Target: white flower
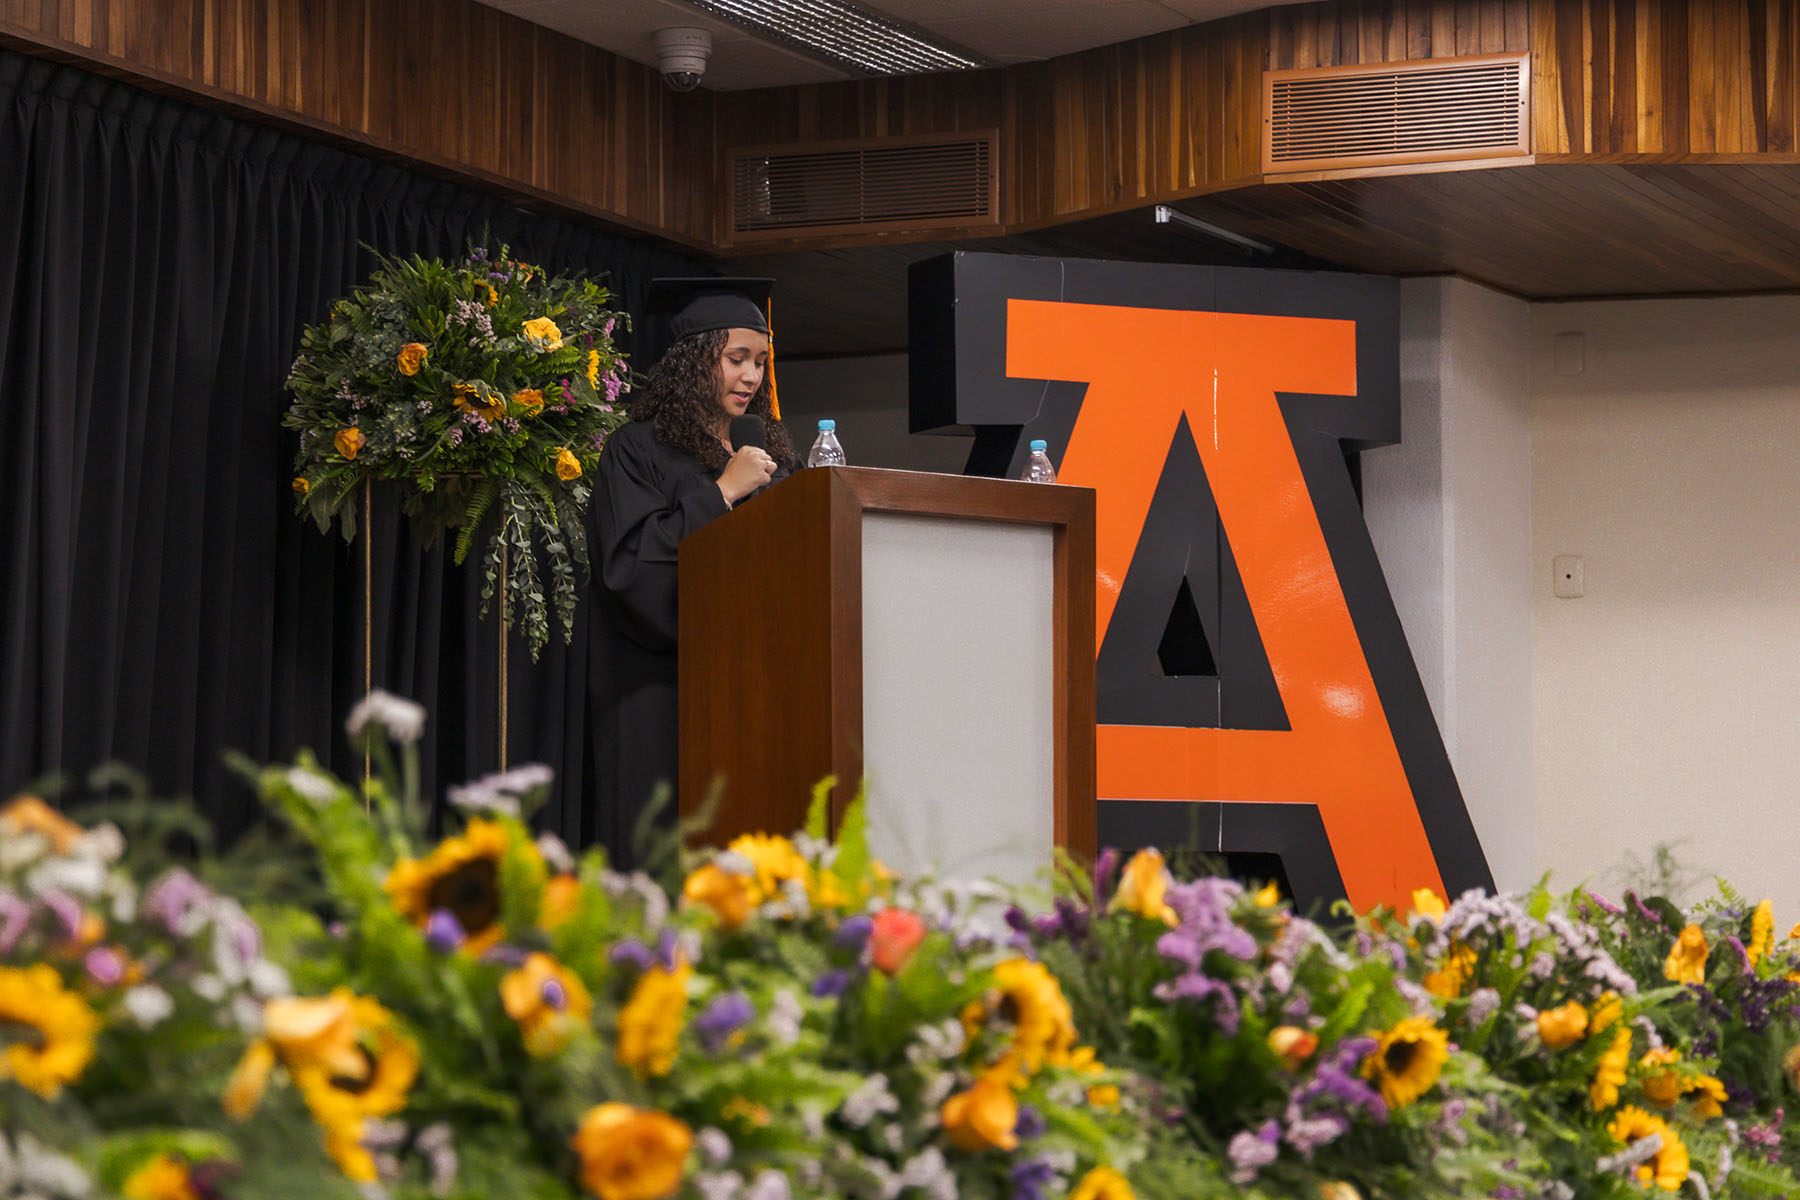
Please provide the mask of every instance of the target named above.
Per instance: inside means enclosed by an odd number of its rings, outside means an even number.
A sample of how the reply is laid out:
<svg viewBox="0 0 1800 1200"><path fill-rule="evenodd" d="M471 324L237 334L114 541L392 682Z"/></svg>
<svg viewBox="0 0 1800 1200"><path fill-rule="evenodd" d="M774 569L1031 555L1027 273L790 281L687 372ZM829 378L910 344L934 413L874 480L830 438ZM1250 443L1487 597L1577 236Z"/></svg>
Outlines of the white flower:
<svg viewBox="0 0 1800 1200"><path fill-rule="evenodd" d="M172 999L160 988L153 985L140 985L127 990L122 999L127 1011L142 1029L153 1028L173 1013L174 1007Z"/></svg>
<svg viewBox="0 0 1800 1200"><path fill-rule="evenodd" d="M18 871L46 854L50 845L48 838L36 833L27 833L0 839L0 872L11 872Z"/></svg>
<svg viewBox="0 0 1800 1200"><path fill-rule="evenodd" d="M51 858L32 868L26 877L27 890L40 895L53 891L62 891L74 896L93 898L101 894L106 884L106 871L103 864L96 860L68 858Z"/></svg>
<svg viewBox="0 0 1800 1200"><path fill-rule="evenodd" d="M288 769L284 774L284 780L295 793L316 805L324 805L333 802L338 794L338 786L328 778L313 770L297 766Z"/></svg>
<svg viewBox="0 0 1800 1200"><path fill-rule="evenodd" d="M255 995L264 998L271 998L289 995L292 990L291 980L285 969L266 959L260 959L250 964L248 981L251 990Z"/></svg>
<svg viewBox="0 0 1800 1200"><path fill-rule="evenodd" d="M956 1200L958 1193L956 1177L946 1163L940 1149L929 1147L904 1163L901 1172L902 1185L923 1190L931 1200Z"/></svg>
<svg viewBox="0 0 1800 1200"><path fill-rule="evenodd" d="M956 1087L956 1078L950 1071L936 1073L921 1092L920 1107L928 1113L935 1113Z"/></svg>
<svg viewBox="0 0 1800 1200"><path fill-rule="evenodd" d="M30 1134L21 1132L12 1146L8 1147L4 1136L0 1134L0 1194L42 1198L46 1200L81 1200L93 1193L92 1182L84 1170L72 1160L54 1152Z"/></svg>
<svg viewBox="0 0 1800 1200"><path fill-rule="evenodd" d="M763 1024L777 1048L785 1048L797 1041L800 1035L804 1012L797 995L792 989L783 988L776 993Z"/></svg>
<svg viewBox="0 0 1800 1200"><path fill-rule="evenodd" d="M722 1165L729 1161L732 1151L730 1137L716 1127L706 1126L696 1134L696 1144L704 1158L713 1165Z"/></svg>
<svg viewBox="0 0 1800 1200"><path fill-rule="evenodd" d="M770 1169L765 1169L759 1173L745 1193L744 1200L790 1200L791 1190L787 1178L782 1172Z"/></svg>
<svg viewBox="0 0 1800 1200"><path fill-rule="evenodd" d="M125 849L125 841L122 833L115 824L108 822L96 826L83 832L71 845L69 853L73 857L85 859L103 864L111 864L121 857Z"/></svg>
<svg viewBox="0 0 1800 1200"><path fill-rule="evenodd" d="M1482 987L1470 994L1466 1014L1466 1020L1470 1026L1475 1027L1485 1022L1498 1008L1500 1001L1499 993L1492 987Z"/></svg>
<svg viewBox="0 0 1800 1200"><path fill-rule="evenodd" d="M877 1114L898 1112L899 1101L888 1088L888 1081L885 1074L878 1072L870 1076L845 1099L839 1111L839 1116L853 1128L861 1128L869 1124Z"/></svg>
<svg viewBox="0 0 1800 1200"><path fill-rule="evenodd" d="M734 1171L728 1171L717 1174L700 1171L694 1178L695 1186L703 1200L735 1200L742 1188L743 1182L741 1175Z"/></svg>
<svg viewBox="0 0 1800 1200"><path fill-rule="evenodd" d="M374 724L381 726L392 741L402 744L416 743L422 735L426 712L423 706L379 689L374 689L353 709L346 723L346 728L352 741L360 741Z"/></svg>
<svg viewBox="0 0 1800 1200"><path fill-rule="evenodd" d="M562 839L555 834L547 831L539 834L534 843L551 872L561 874L571 874L575 872L577 864L572 854Z"/></svg>
<svg viewBox="0 0 1800 1200"><path fill-rule="evenodd" d="M516 818L521 815L520 800L550 786L554 779L554 771L544 764L526 764L505 772L487 776L470 784L449 789L447 798L451 804L467 811L487 811Z"/></svg>
<svg viewBox="0 0 1800 1200"><path fill-rule="evenodd" d="M460 1163L452 1140L452 1129L448 1123L438 1122L422 1130L414 1140L414 1150L426 1157L429 1166L430 1190L434 1196L447 1196L453 1190Z"/></svg>

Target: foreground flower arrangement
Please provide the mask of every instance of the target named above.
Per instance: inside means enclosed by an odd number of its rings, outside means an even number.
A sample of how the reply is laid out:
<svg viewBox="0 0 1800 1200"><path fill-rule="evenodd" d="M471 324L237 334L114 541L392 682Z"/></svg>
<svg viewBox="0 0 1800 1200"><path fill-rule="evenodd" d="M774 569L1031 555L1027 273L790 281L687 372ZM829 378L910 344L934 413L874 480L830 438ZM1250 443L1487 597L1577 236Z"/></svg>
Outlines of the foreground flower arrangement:
<svg viewBox="0 0 1800 1200"><path fill-rule="evenodd" d="M493 257L478 247L457 263L424 258L382 259L367 284L333 304L328 319L305 329L286 386L294 397L283 424L300 432L292 485L298 511L326 530L335 518L347 539L355 535L365 479L393 481L403 507L428 541L448 530L456 530L455 560L462 563L486 520L483 603L504 590L508 625L519 625L535 658L548 638L548 611L539 579L539 554L548 562L552 598L566 638L571 635L577 568L586 565L585 521L591 472L606 436L625 421L626 364L611 339L623 317L607 307L611 295L592 280L551 276L540 267L511 259L505 246Z"/></svg>
<svg viewBox="0 0 1800 1200"><path fill-rule="evenodd" d="M317 1196L763 1200L811 1196L1127 1200L1133 1197L1452 1197L1797 1196L1800 1143L1784 1122L1800 1072L1800 942L1776 937L1770 908L1725 897L1688 914L1657 898L1416 896L1415 911L1323 926L1294 913L1276 893L1213 877L1176 883L1154 850L1061 870L1050 905L1027 905L993 887L898 878L870 856L857 815L827 841L821 790L808 830L696 853L667 881L610 871L597 850L579 857L522 823L552 781L532 766L453 790L458 827L434 841L409 786L423 714L403 701L375 696L351 720L383 770L361 793L305 759L255 772L258 789L311 848L326 902L295 906L230 897L208 883L206 864L162 865L106 823L84 828L32 797L0 809L0 1195L144 1200Z"/></svg>

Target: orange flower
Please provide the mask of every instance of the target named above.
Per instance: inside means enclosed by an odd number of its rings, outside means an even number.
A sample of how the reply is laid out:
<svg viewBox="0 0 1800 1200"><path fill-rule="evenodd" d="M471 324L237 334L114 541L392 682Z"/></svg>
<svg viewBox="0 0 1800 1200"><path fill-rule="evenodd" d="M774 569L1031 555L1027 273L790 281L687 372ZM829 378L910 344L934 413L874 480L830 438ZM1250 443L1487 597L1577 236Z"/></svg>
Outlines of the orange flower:
<svg viewBox="0 0 1800 1200"><path fill-rule="evenodd" d="M586 1112L570 1142L580 1158L580 1177L584 1189L603 1200L659 1200L680 1188L693 1139L689 1126L665 1113L608 1101Z"/></svg>
<svg viewBox="0 0 1800 1200"><path fill-rule="evenodd" d="M15 837L33 834L41 835L49 842L51 850L58 854L66 853L85 832L81 826L69 820L37 796L31 795L19 795L0 811L0 831Z"/></svg>
<svg viewBox="0 0 1800 1200"><path fill-rule="evenodd" d="M572 918L579 909L581 893L581 885L576 875L560 874L549 878L544 886L539 908L539 923L544 930L554 930Z"/></svg>
<svg viewBox="0 0 1800 1200"><path fill-rule="evenodd" d="M1271 1030L1268 1036L1268 1044L1289 1070L1296 1070L1317 1050L1319 1039L1315 1033L1291 1025L1283 1025Z"/></svg>
<svg viewBox="0 0 1800 1200"><path fill-rule="evenodd" d="M726 871L714 863L708 863L692 873L684 884L683 899L712 909L717 914L721 929L734 930L741 927L748 919L754 906L750 882L746 877Z"/></svg>
<svg viewBox="0 0 1800 1200"><path fill-rule="evenodd" d="M1536 1023L1540 1039L1548 1048L1559 1049L1568 1046L1581 1039L1588 1032L1589 1014L1580 1003L1571 1001L1557 1008L1543 1011L1538 1014Z"/></svg>
<svg viewBox="0 0 1800 1200"><path fill-rule="evenodd" d="M303 477L295 477L292 482L292 490L299 497L303 498L309 494L310 488L310 484L308 480Z"/></svg>
<svg viewBox="0 0 1800 1200"><path fill-rule="evenodd" d="M1134 1194L1126 1177L1113 1168L1101 1166L1090 1170L1082 1179L1071 1194L1071 1200L1134 1200Z"/></svg>
<svg viewBox="0 0 1800 1200"><path fill-rule="evenodd" d="M186 1165L167 1153L157 1153L124 1181L122 1193L126 1200L200 1200L200 1193L195 1187Z"/></svg>
<svg viewBox="0 0 1800 1200"><path fill-rule="evenodd" d="M1708 949L1703 932L1698 925L1690 924L1684 928L1674 943L1664 964L1664 976L1673 982L1696 985L1704 984L1705 979Z"/></svg>
<svg viewBox="0 0 1800 1200"><path fill-rule="evenodd" d="M1015 1129L1018 1118L1017 1101L1003 1074L995 1071L981 1075L969 1089L951 1096L942 1105L940 1115L945 1132L953 1144L964 1150L979 1151L991 1148L1012 1151L1018 1144Z"/></svg>
<svg viewBox="0 0 1800 1200"><path fill-rule="evenodd" d="M1648 1072L1641 1082L1642 1089L1646 1098L1659 1107L1668 1108L1675 1104L1684 1090L1684 1082L1679 1073L1672 1070L1655 1070L1672 1066L1681 1059L1680 1051L1668 1048L1648 1050L1640 1060L1640 1066Z"/></svg>
<svg viewBox="0 0 1800 1200"><path fill-rule="evenodd" d="M403 345L398 353L396 361L397 368L404 376L415 376L428 356L428 349L424 344L413 342Z"/></svg>
<svg viewBox="0 0 1800 1200"><path fill-rule="evenodd" d="M1452 942L1441 969L1427 974L1423 980L1424 985L1431 994L1446 999L1455 999L1461 996L1464 987L1473 974L1477 961L1477 954L1473 949L1460 943Z"/></svg>
<svg viewBox="0 0 1800 1200"><path fill-rule="evenodd" d="M512 398L514 404L518 405L527 416L537 416L541 411L545 402L541 389L526 388L515 392Z"/></svg>
<svg viewBox="0 0 1800 1200"><path fill-rule="evenodd" d="M556 462L556 472L559 479L566 481L571 481L580 477L582 473L582 467L578 458L566 447L559 451Z"/></svg>
<svg viewBox="0 0 1800 1200"><path fill-rule="evenodd" d="M334 439L334 444L341 456L347 460L354 460L366 439L358 427L350 427L339 430Z"/></svg>
<svg viewBox="0 0 1800 1200"><path fill-rule="evenodd" d="M1445 901L1429 888L1414 889L1412 896L1412 904L1414 912L1427 917L1435 922L1441 921L1447 912Z"/></svg>
<svg viewBox="0 0 1800 1200"><path fill-rule="evenodd" d="M533 1057L544 1058L559 1052L591 1016L591 997L581 980L545 953L531 953L520 968L505 975L500 985L503 1006L509 1016L519 1024L525 1048Z"/></svg>
<svg viewBox="0 0 1800 1200"><path fill-rule="evenodd" d="M915 913L904 909L886 908L874 914L869 942L872 962L877 968L890 975L897 973L904 965L925 935L926 929L923 920Z"/></svg>
<svg viewBox="0 0 1800 1200"><path fill-rule="evenodd" d="M1166 902L1166 895L1172 879L1160 852L1153 848L1146 848L1137 852L1122 871L1119 884L1109 908L1122 909L1175 926L1179 921L1177 914Z"/></svg>

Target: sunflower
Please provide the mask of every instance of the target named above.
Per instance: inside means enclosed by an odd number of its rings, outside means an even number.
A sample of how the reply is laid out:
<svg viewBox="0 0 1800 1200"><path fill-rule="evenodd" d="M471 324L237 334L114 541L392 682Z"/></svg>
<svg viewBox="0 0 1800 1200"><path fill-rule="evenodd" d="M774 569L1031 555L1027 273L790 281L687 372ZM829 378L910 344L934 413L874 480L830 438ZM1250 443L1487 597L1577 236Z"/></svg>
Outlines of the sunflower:
<svg viewBox="0 0 1800 1200"><path fill-rule="evenodd" d="M100 1020L82 997L65 989L56 970L42 962L23 969L0 968L0 1027L8 1030L0 1054L0 1080L11 1078L48 1100L56 1100L63 1086L79 1077L93 1057Z"/></svg>
<svg viewBox="0 0 1800 1200"><path fill-rule="evenodd" d="M1376 1049L1362 1062L1361 1073L1375 1083L1389 1107L1396 1109L1411 1103L1435 1084L1448 1057L1448 1039L1446 1033L1435 1026L1429 1017L1410 1017L1401 1021L1380 1035Z"/></svg>
<svg viewBox="0 0 1800 1200"><path fill-rule="evenodd" d="M424 860L401 860L391 871L384 886L396 909L423 932L435 910L449 911L467 937L462 949L476 956L495 945L502 935L501 916L500 869L511 840L503 824L473 817L462 836L444 839Z"/></svg>
<svg viewBox="0 0 1800 1200"><path fill-rule="evenodd" d="M1648 1136L1661 1135L1662 1145L1649 1160L1637 1166L1634 1173L1637 1182L1647 1188L1652 1186L1671 1192L1680 1190L1690 1171L1689 1153L1676 1132L1663 1120L1633 1106L1627 1106L1620 1109L1608 1126L1608 1133L1621 1144L1629 1146Z"/></svg>
<svg viewBox="0 0 1800 1200"><path fill-rule="evenodd" d="M224 1108L235 1121L247 1118L260 1102L274 1064L284 1065L325 1136L325 1147L347 1176L360 1182L376 1179L373 1159L361 1143L366 1118L387 1116L403 1109L420 1066L417 1045L394 1028L392 1015L375 1000L339 988L328 997L277 999L264 1005L264 1037L253 1043L235 1070L224 1096Z"/></svg>
<svg viewBox="0 0 1800 1200"><path fill-rule="evenodd" d="M994 969L996 990L986 1008L1011 1025L1014 1035L1006 1056L1028 1073L1037 1070L1047 1059L1057 1064L1067 1061L1077 1039L1071 1008L1057 980L1043 965L1019 957L998 963Z"/></svg>
<svg viewBox="0 0 1800 1200"><path fill-rule="evenodd" d="M1626 1068L1629 1058L1632 1036L1627 1026L1618 1030L1611 1045L1601 1056L1589 1089L1593 1110L1599 1112L1617 1103L1620 1088L1627 1080Z"/></svg>
<svg viewBox="0 0 1800 1200"><path fill-rule="evenodd" d="M728 852L737 854L748 860L754 869L754 902L758 904L780 895L782 883L789 880L807 881L811 869L788 837L761 834L744 834L734 839L727 847Z"/></svg>

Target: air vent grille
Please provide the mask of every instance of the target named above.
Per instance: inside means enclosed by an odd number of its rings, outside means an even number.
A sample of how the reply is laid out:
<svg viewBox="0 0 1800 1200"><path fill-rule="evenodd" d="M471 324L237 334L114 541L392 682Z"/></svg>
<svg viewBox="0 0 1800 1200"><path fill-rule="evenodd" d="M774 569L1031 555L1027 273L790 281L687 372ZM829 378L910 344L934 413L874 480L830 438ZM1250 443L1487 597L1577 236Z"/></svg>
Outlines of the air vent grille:
<svg viewBox="0 0 1800 1200"><path fill-rule="evenodd" d="M1265 72L1265 112L1264 173L1273 174L1522 156L1529 153L1529 55L1505 55L1386 64L1378 66Z"/></svg>
<svg viewBox="0 0 1800 1200"><path fill-rule="evenodd" d="M734 241L882 228L899 229L970 228L997 224L996 132L950 138L869 140L850 143L748 149L730 152Z"/></svg>

